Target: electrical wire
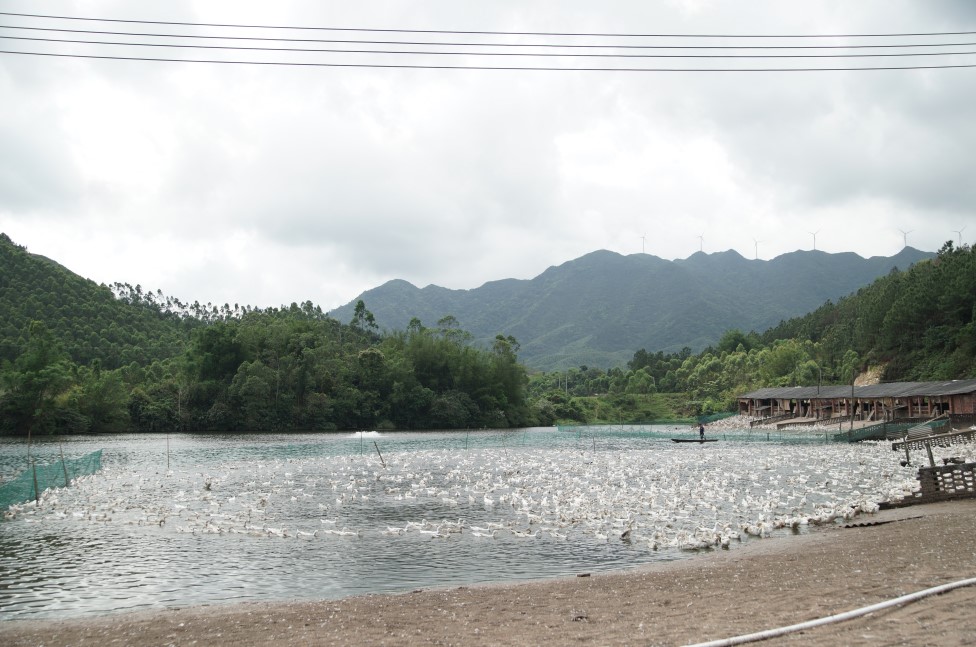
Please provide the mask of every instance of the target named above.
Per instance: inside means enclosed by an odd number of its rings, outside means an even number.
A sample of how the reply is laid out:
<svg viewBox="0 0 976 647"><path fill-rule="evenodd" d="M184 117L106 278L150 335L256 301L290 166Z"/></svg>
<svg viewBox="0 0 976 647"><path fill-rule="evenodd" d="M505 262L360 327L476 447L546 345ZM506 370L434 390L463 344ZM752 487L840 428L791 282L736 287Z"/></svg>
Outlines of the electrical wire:
<svg viewBox="0 0 976 647"><path fill-rule="evenodd" d="M918 65L903 66L823 67L804 68L798 67L729 68L601 67L554 67L532 66L496 66L354 63L224 60L216 59L189 59L99 55L0 50L0 54L5 54L86 59L135 61L146 62L169 62L269 66L399 69L478 70L568 72L790 72L878 71L975 68L976 64Z"/></svg>
<svg viewBox="0 0 976 647"><path fill-rule="evenodd" d="M537 71L660 72L785 72L947 69L976 67L976 63L956 62L925 65L805 66L719 66L695 67L692 62L698 60L758 61L774 59L802 60L928 57L962 57L976 55L976 51L918 51L971 45L975 43L898 43L803 45L794 43L769 45L742 44L738 45L579 43L542 43L450 42L352 39L320 39L208 34L180 34L69 29L50 27L0 25L0 29L139 37L219 41L223 44L100 40L9 35L0 32L0 40L108 47L144 47L192 50L337 55L368 55L408 60L417 56L588 59L686 59L687 66L616 66L470 65L462 60L448 64L382 62L382 58L375 61L353 62L347 60L245 60L132 56L61 51L0 50L0 54L86 59L274 66ZM33 19L189 27L276 30L313 30L335 32L500 36L705 39L712 38L761 39L869 38L942 37L976 33L976 31L856 34L746 35L740 34L668 34L430 30L268 25L161 21L0 12L0 16ZM339 45L394 45L400 47L424 46L432 49L399 49L348 47L283 47L260 45L259 42L306 43L329 43ZM767 53L756 50L832 50L827 53ZM652 49L682 50L678 53L646 52ZM719 54L699 52L706 49L723 51ZM444 49L474 47L479 50ZM842 49L874 51L833 51ZM544 51L527 51L538 48L548 48Z"/></svg>
<svg viewBox="0 0 976 647"><path fill-rule="evenodd" d="M35 18L83 21L204 27L222 27L260 29L346 31L385 33L463 34L472 35L513 35L583 37L698 38L866 38L939 36L976 34L976 31L897 33L829 34L801 34L781 35L759 34L750 35L740 34L617 33L583 32L557 32L461 30L378 29L372 28L301 26L287 26L217 23L204 23L123 19L114 19L7 12L0 12L0 15Z"/></svg>
<svg viewBox="0 0 976 647"><path fill-rule="evenodd" d="M867 53L795 54L687 54L575 53L529 52L490 52L474 51L470 52L423 50L392 50L333 48L298 48L218 45L201 45L107 41L10 36L0 35L0 39L58 43L171 48L246 51L267 51L284 52L407 55L487 56L581 58L663 58L694 59L791 59L814 58L920 57L929 56L974 55L976 51L921 52L893 53L889 52Z"/></svg>
<svg viewBox="0 0 976 647"><path fill-rule="evenodd" d="M931 48L957 46L975 46L976 42L916 43L822 45L659 45L554 43L521 43L434 41L373 40L363 39L325 39L254 36L232 36L216 35L88 30L10 25L0 25L0 28L50 32L142 37L285 42L359 44L403 45L408 46L459 46L463 47L484 46L504 48L617 49L737 50L741 49L770 50L793 49L859 49L892 48Z"/></svg>

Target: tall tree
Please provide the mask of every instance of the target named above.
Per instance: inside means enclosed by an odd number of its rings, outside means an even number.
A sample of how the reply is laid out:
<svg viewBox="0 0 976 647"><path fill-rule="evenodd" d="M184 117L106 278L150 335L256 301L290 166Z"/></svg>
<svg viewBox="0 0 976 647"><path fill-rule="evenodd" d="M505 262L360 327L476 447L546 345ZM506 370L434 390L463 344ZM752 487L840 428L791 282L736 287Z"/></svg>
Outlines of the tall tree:
<svg viewBox="0 0 976 647"><path fill-rule="evenodd" d="M71 383L70 365L61 348L47 327L39 321L34 321L29 326L26 349L2 375L2 382L5 393L0 398L0 425L19 435L29 435L32 431L51 433L56 429L55 411L56 399Z"/></svg>

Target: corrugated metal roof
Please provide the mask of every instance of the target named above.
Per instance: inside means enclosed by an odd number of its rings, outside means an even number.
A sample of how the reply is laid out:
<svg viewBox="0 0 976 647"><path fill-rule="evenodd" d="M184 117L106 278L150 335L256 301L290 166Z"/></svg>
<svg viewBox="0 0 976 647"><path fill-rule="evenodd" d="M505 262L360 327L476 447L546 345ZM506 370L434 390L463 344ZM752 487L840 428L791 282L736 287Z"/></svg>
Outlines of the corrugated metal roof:
<svg viewBox="0 0 976 647"><path fill-rule="evenodd" d="M853 390L855 398L868 399L874 398L931 397L964 394L976 392L976 379L924 382L901 382L859 386L855 386ZM852 390L849 385L834 385L830 386L774 387L761 389L739 396L740 399L831 399L850 398Z"/></svg>

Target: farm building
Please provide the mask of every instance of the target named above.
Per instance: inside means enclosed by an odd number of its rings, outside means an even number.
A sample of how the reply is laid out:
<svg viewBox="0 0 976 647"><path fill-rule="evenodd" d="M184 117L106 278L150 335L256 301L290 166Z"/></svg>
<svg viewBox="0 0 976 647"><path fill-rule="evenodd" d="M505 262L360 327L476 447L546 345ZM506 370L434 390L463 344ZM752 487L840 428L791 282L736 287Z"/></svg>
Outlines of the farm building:
<svg viewBox="0 0 976 647"><path fill-rule="evenodd" d="M939 382L915 382L887 383L859 386L809 386L764 388L738 397L739 413L764 422L776 422L797 419L812 423L830 423L848 420L862 423L922 420L946 416L953 427L965 427L976 424L976 379Z"/></svg>

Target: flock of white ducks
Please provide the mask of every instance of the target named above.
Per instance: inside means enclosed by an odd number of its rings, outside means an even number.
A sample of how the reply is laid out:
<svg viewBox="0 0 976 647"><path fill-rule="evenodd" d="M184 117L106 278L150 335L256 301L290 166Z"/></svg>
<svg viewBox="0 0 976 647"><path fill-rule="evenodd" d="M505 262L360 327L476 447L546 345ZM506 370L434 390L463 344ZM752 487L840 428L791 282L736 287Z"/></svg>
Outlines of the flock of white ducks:
<svg viewBox="0 0 976 647"><path fill-rule="evenodd" d="M631 450L588 451L582 448L384 451L384 468L375 454L228 462L208 467L147 474L111 466L74 482L70 488L46 491L39 501L9 507L5 519L29 523L76 522L146 526L150 531L218 535L236 534L261 539L335 540L354 541L365 536L460 541L626 542L656 550L726 548L735 542L814 524L834 523L877 511L879 502L908 495L917 485L914 467L903 467L888 443L801 445L722 443L713 446L649 444ZM972 458L973 445L951 448Z"/></svg>

